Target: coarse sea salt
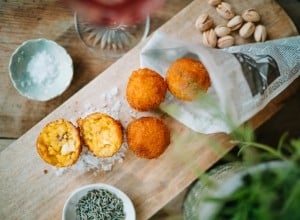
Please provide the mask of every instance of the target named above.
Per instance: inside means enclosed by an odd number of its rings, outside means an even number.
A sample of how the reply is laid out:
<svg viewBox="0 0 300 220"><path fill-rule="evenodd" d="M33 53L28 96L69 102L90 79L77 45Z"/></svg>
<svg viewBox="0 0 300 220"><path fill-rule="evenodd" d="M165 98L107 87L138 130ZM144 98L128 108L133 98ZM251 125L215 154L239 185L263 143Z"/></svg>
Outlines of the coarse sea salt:
<svg viewBox="0 0 300 220"><path fill-rule="evenodd" d="M45 51L43 51L38 53L31 57L31 59L28 64L26 69L29 74L30 77L32 82L36 84L42 84L47 85L51 84L58 75L58 73L57 64L55 60L50 54Z"/></svg>
<svg viewBox="0 0 300 220"><path fill-rule="evenodd" d="M82 151L78 160L73 166L66 168L56 168L55 172L57 176L62 176L65 172L70 171L75 171L84 172L93 171L94 175L97 175L101 170L104 171L110 171L115 163L117 162L122 163L126 153L127 149L127 145L128 144L124 143L123 144L119 150L112 157L102 158L98 158L93 155L91 151L89 151L87 147L83 147Z"/></svg>
<svg viewBox="0 0 300 220"><path fill-rule="evenodd" d="M122 163L128 148L125 135L124 135L123 139L123 143L119 150L112 157L102 158L95 157L88 149L85 145L82 150L82 151L78 160L73 166L66 168L56 168L55 172L57 176L63 175L66 171L77 171L84 172L93 171L94 175L96 175L101 171L110 171L113 167L116 162ZM105 113L117 120L119 120L119 114L122 107L123 102L121 102L119 96L118 98L119 90L117 87L113 87L111 90L106 93L101 95L101 100L99 100L97 106L88 101L82 104L83 108L83 112L76 112L80 115L75 116L78 118L72 118L69 120L74 124L76 124L76 120L79 118L83 118L92 113L97 112Z"/></svg>

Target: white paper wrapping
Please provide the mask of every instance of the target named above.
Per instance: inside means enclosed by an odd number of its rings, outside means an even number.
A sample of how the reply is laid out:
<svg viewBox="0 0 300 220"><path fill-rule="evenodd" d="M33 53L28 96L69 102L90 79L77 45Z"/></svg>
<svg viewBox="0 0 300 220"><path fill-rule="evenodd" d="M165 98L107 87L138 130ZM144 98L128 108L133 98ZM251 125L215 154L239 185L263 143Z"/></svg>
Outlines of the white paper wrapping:
<svg viewBox="0 0 300 220"><path fill-rule="evenodd" d="M166 99L160 106L161 110L167 113L177 120L195 131L206 134L210 133L223 132L230 133L235 127L240 125L249 119L266 106L267 103L281 92L295 79L300 75L300 36L287 38L260 43L251 44L236 46L226 49L214 49L172 38L161 32L156 32L141 51L140 58L141 68L147 67L156 71L165 77L167 70L172 62L181 57L190 57L198 59L203 63L209 72L212 84L207 93L209 98L201 98L191 102L178 100L168 92Z"/></svg>

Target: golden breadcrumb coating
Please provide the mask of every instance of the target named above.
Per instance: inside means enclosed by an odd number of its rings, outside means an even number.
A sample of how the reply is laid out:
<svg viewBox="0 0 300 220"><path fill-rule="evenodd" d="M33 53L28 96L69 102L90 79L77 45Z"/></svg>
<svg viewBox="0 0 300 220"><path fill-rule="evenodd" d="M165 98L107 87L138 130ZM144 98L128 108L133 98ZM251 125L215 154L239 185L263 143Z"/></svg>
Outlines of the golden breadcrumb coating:
<svg viewBox="0 0 300 220"><path fill-rule="evenodd" d="M158 118L154 117L141 117L141 118L134 120L130 122L127 128L127 141L129 149L135 153L138 157L150 159L156 158L160 156L166 149L170 143L170 132L168 128L162 120Z"/></svg>
<svg viewBox="0 0 300 220"><path fill-rule="evenodd" d="M84 143L88 148L95 156L103 158L104 157L110 157L114 155L118 151L121 146L123 141L122 128L121 124L116 120L106 114L96 112L89 115L83 119L78 119L77 122L80 128L82 136Z"/></svg>
<svg viewBox="0 0 300 220"><path fill-rule="evenodd" d="M203 64L199 61L191 58L180 58L171 64L167 72L166 79L169 91L177 98L186 101L190 101L194 100L201 91L206 92L211 85L210 77L206 69Z"/></svg>
<svg viewBox="0 0 300 220"><path fill-rule="evenodd" d="M36 145L38 153L43 160L47 163L57 167L65 167L73 165L78 159L82 148L81 143L80 134L78 128L76 127L70 122L63 119L61 119L49 123L42 129L37 139Z"/></svg>
<svg viewBox="0 0 300 220"><path fill-rule="evenodd" d="M127 86L126 93L126 97L128 102L130 106L136 110L141 111L147 111L155 109L159 107L160 103L164 101L165 95L166 95L167 87L166 83L163 77L156 72L147 68L144 68L133 71L129 79Z"/></svg>

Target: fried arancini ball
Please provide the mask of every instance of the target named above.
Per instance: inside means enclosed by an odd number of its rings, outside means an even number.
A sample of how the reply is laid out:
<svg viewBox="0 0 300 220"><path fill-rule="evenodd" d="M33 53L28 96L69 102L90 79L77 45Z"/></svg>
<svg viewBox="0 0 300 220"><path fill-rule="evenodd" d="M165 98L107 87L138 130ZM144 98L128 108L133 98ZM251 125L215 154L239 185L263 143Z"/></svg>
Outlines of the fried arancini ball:
<svg viewBox="0 0 300 220"><path fill-rule="evenodd" d="M168 128L161 119L154 117L141 117L130 122L127 128L127 141L129 149L134 152L137 156L142 158L151 159L159 157L166 149L170 143L170 132Z"/></svg>
<svg viewBox="0 0 300 220"><path fill-rule="evenodd" d="M206 69L203 64L199 61L191 58L180 58L171 64L167 71L166 80L168 87L169 91L177 98L186 101L190 101L194 100L201 91L206 92L211 85L210 77Z"/></svg>
<svg viewBox="0 0 300 220"><path fill-rule="evenodd" d="M78 159L82 148L81 146L81 142L79 129L70 122L63 119L61 119L49 123L42 129L37 139L36 145L38 153L43 160L47 163L57 167L65 167L73 165Z"/></svg>
<svg viewBox="0 0 300 220"><path fill-rule="evenodd" d="M133 71L130 77L127 85L126 96L128 102L130 106L136 110L141 111L146 111L154 109L159 107L160 103L164 101L165 95L166 95L167 87L166 83L163 77L156 72L147 68L144 68Z"/></svg>
<svg viewBox="0 0 300 220"><path fill-rule="evenodd" d="M80 128L82 136L84 143L88 148L94 155L101 158L106 157L110 157L114 155L120 148L123 142L122 127L119 121L116 120L106 114L96 112L89 115L83 119L78 119L77 122Z"/></svg>

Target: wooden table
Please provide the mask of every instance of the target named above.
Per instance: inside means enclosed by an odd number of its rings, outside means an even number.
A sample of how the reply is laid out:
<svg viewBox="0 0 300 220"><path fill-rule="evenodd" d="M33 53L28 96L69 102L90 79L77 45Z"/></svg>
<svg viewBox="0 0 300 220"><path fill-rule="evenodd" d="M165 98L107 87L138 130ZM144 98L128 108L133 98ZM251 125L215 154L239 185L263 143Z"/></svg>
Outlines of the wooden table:
<svg viewBox="0 0 300 220"><path fill-rule="evenodd" d="M28 0L21 1L1 1L0 4L0 54L1 58L0 67L0 122L0 138L18 138L39 121L61 104L113 63L116 60L102 59L89 52L78 38L75 31L72 11L57 2L57 0L36 1ZM60 96L48 102L40 102L28 100L20 95L13 86L9 78L8 69L8 65L10 57L14 50L24 41L35 38L47 38L55 41L67 49L73 60L74 66L74 78L70 87ZM193 0L168 0L163 8L156 12L151 18L151 22L150 33L155 30Z"/></svg>
<svg viewBox="0 0 300 220"><path fill-rule="evenodd" d="M221 144L225 152L232 148L227 136L223 134L203 135L195 133L168 116L163 117L170 128L172 135L172 143L165 153L157 160L145 160L136 158L131 152L127 152L124 162L120 164L116 164L111 172L101 172L95 177L92 172L82 173L70 172L58 178L51 168L41 161L35 150L35 140L42 127L48 122L62 117L67 118L73 117L82 107L84 100L88 100L95 105L98 96L108 90L114 85L120 89L120 98L124 99L125 84L131 71L139 67L139 52L143 45L139 45L120 59L115 62L111 60L102 60L88 53L78 39L74 32L72 12L53 1L31 2L10 1L0 3L0 15L1 33L0 51L3 60L0 64L1 77L0 90L1 114L0 137L18 137L25 132L27 132L0 154L0 219L59 219L64 202L71 191L85 184L101 182L108 183L116 186L128 194L133 201L136 208L138 219L147 219L190 184L197 177L191 170L196 165L205 170L215 163L222 155L212 151L207 145L211 139ZM42 103L27 100L19 95L12 86L8 78L7 66L10 55L17 46L26 39L45 37L56 41L67 49L74 61L74 79L70 88L61 96L51 101ZM200 43L201 37L193 28L194 19L202 12L208 10L209 13L214 13L213 9L208 7L206 1L195 0L179 13L171 17L191 1L171 0L152 19L151 31L156 30L164 21L173 18L159 29L182 39ZM270 31L270 39L296 35L297 31L290 19L278 5L271 0L265 0L268 7L257 7ZM262 111L250 120L254 127L258 126L269 118L280 109L286 99L298 89L300 85L299 79L273 101ZM180 159L175 136L189 134L190 143L183 143L184 147L189 147L189 153ZM237 9L248 7L247 3L231 0ZM258 6L260 1L252 1L253 6ZM276 17L282 19L274 19L274 12ZM42 171L48 170L47 175Z"/></svg>

